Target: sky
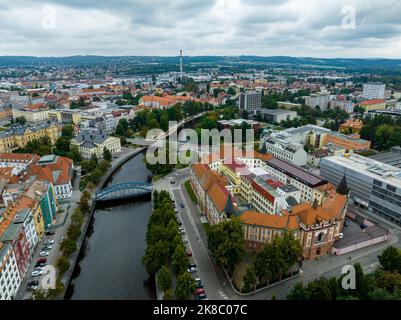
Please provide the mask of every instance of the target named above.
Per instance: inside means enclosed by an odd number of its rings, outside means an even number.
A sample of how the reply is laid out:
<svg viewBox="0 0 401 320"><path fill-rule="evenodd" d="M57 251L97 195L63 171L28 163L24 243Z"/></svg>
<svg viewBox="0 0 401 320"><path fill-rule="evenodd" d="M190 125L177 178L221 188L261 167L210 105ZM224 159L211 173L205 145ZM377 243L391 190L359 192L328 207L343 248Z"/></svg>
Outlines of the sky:
<svg viewBox="0 0 401 320"><path fill-rule="evenodd" d="M334 58L401 58L401 1L395 0L215 0L53 0L49 1L35 0L0 0L0 55L68 56L73 55L129 55L176 56L181 48L185 56L208 55L249 55L270 56L281 55L301 57Z"/></svg>

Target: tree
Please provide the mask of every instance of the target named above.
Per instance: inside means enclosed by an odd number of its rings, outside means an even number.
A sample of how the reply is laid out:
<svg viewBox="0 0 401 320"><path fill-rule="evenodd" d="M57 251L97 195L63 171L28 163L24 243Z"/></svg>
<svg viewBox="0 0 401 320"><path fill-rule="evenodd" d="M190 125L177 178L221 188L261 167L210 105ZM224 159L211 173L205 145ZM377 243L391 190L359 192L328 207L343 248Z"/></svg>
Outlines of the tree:
<svg viewBox="0 0 401 320"><path fill-rule="evenodd" d="M398 127L387 124L383 124L376 128L374 135L375 144L377 145L377 149L382 150L387 150L394 146L401 145L401 127Z"/></svg>
<svg viewBox="0 0 401 320"><path fill-rule="evenodd" d="M69 261L66 257L62 256L58 258L56 262L56 266L60 274L60 276L64 275L64 273L68 270L70 266L70 262Z"/></svg>
<svg viewBox="0 0 401 320"><path fill-rule="evenodd" d="M188 256L187 258L185 247L181 244L176 247L174 252L172 256L172 263L175 270L177 274L180 274L186 272L188 265Z"/></svg>
<svg viewBox="0 0 401 320"><path fill-rule="evenodd" d="M63 137L70 140L71 139L73 138L74 134L74 126L72 125L65 125L64 127L63 125L62 132L62 137Z"/></svg>
<svg viewBox="0 0 401 320"><path fill-rule="evenodd" d="M127 136L127 132L129 127L128 121L124 118L122 119L120 119L116 128L116 129L115 133L120 136Z"/></svg>
<svg viewBox="0 0 401 320"><path fill-rule="evenodd" d="M164 240L159 240L156 244L152 245L148 245L145 254L142 259L142 261L149 275L152 275L159 271L160 269L164 264L166 257L166 253L168 253L168 242Z"/></svg>
<svg viewBox="0 0 401 320"><path fill-rule="evenodd" d="M163 299L166 300L172 300L174 298L173 291L170 287L169 289L168 289L164 291L164 295Z"/></svg>
<svg viewBox="0 0 401 320"><path fill-rule="evenodd" d="M237 218L232 218L232 219L224 221L218 224L211 226L208 232L208 245L217 263L221 266L227 269L228 273L232 273L236 264L242 259L244 252L243 242L244 242L242 225Z"/></svg>
<svg viewBox="0 0 401 320"><path fill-rule="evenodd" d="M112 155L110 151L105 147L103 150L103 156L104 160L108 161L112 161Z"/></svg>
<svg viewBox="0 0 401 320"><path fill-rule="evenodd" d="M305 288L302 283L303 282L298 282L287 295L287 300L307 300L309 299L307 290Z"/></svg>
<svg viewBox="0 0 401 320"><path fill-rule="evenodd" d="M169 270L168 270L166 266L162 266L158 273L157 277L157 281L160 287L163 291L165 291L171 287L172 281L171 274Z"/></svg>
<svg viewBox="0 0 401 320"><path fill-rule="evenodd" d="M383 270L392 272L396 271L400 273L401 273L401 250L392 246L391 246L383 250L383 251L378 257L380 263L383 269Z"/></svg>
<svg viewBox="0 0 401 320"><path fill-rule="evenodd" d="M257 281L257 278L255 270L253 266L249 266L251 267L248 267L245 275L243 279L244 286L243 287L243 288L245 292L249 292L255 290L256 285Z"/></svg>
<svg viewBox="0 0 401 320"><path fill-rule="evenodd" d="M181 300L186 300L190 298L196 290L196 286L195 281L189 273L186 272L178 276L177 281L175 292L176 297Z"/></svg>
<svg viewBox="0 0 401 320"><path fill-rule="evenodd" d="M23 116L19 117L16 118L16 123L23 125L25 125L26 121L26 118Z"/></svg>
<svg viewBox="0 0 401 320"><path fill-rule="evenodd" d="M65 238L62 242L60 246L60 248L63 252L64 256L69 257L77 248L77 246L75 240L69 238Z"/></svg>

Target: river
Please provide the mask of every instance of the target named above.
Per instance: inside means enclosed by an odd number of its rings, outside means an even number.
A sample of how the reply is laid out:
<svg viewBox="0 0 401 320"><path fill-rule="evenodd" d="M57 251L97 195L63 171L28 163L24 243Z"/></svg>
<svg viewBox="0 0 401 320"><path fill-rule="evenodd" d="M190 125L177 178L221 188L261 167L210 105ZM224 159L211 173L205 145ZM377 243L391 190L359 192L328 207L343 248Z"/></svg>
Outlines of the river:
<svg viewBox="0 0 401 320"><path fill-rule="evenodd" d="M146 248L146 235L147 225L151 212L151 203L149 198L125 203L120 203L111 207L97 206L90 225L78 262L75 267L72 280L67 290L66 299L76 300L87 299L106 299L137 300L156 299L153 280L148 280L148 276L142 264L141 260ZM144 154L139 154L121 166L113 175L108 182L108 184L130 181L142 181L146 183L149 173L144 162Z"/></svg>

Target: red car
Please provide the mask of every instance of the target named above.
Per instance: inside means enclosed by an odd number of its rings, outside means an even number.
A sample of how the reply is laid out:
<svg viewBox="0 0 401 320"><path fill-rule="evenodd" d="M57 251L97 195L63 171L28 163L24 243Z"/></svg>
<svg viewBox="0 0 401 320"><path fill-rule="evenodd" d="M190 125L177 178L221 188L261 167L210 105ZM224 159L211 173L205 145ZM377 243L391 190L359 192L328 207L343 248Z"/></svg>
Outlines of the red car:
<svg viewBox="0 0 401 320"><path fill-rule="evenodd" d="M39 258L37 261L37 263L46 263L47 261L47 259L45 258Z"/></svg>
<svg viewBox="0 0 401 320"><path fill-rule="evenodd" d="M200 288L196 289L196 295L204 294L205 292L203 288Z"/></svg>
<svg viewBox="0 0 401 320"><path fill-rule="evenodd" d="M187 251L186 255L187 253L187 256L192 256L192 252L191 251Z"/></svg>

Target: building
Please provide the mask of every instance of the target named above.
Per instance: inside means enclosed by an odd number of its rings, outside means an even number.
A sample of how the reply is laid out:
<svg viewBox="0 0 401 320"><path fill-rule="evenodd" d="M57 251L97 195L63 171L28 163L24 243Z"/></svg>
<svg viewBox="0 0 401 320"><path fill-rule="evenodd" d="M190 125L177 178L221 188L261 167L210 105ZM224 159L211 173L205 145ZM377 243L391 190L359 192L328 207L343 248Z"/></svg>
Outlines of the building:
<svg viewBox="0 0 401 320"><path fill-rule="evenodd" d="M0 300L10 300L14 298L20 286L21 282L21 278L12 246L10 243L4 243L0 242Z"/></svg>
<svg viewBox="0 0 401 320"><path fill-rule="evenodd" d="M14 218L14 223L17 224L21 224L26 236L27 240L29 244L30 254L32 256L36 247L38 243L39 239L38 235L37 235L34 221L34 217L31 209L29 208L25 208L23 209L18 209L18 210ZM18 204L15 208L19 208Z"/></svg>
<svg viewBox="0 0 401 320"><path fill-rule="evenodd" d="M47 155L39 159L28 171L27 178L33 181L47 181L51 183L54 187L56 198L59 200L71 198L73 189L72 185L73 171L74 169L72 160L68 158L52 155Z"/></svg>
<svg viewBox="0 0 401 320"><path fill-rule="evenodd" d="M328 185L328 181L324 178L309 172L300 167L285 161L273 157L272 159L266 161L266 165L265 169L278 180L285 184L290 184L301 190L301 201L305 202L312 203L316 200L320 204L322 201Z"/></svg>
<svg viewBox="0 0 401 320"><path fill-rule="evenodd" d="M341 133L334 132L327 134L325 137L324 143L326 144L331 143L338 147L343 148L347 150L359 151L360 150L369 150L371 145L371 142L367 140L363 139L361 139L359 134L355 134L347 135Z"/></svg>
<svg viewBox="0 0 401 320"><path fill-rule="evenodd" d="M393 119L397 119L401 117L401 110L399 109L392 109L382 110L378 110L374 109L376 110L371 110L367 111L367 115L371 117L375 117L379 115L382 115L392 117Z"/></svg>
<svg viewBox="0 0 401 320"><path fill-rule="evenodd" d="M259 118L266 122L276 123L280 123L283 121L289 121L293 120L297 117L297 113L298 112L289 110L281 109L269 109L261 108L256 110L257 114L258 118Z"/></svg>
<svg viewBox="0 0 401 320"><path fill-rule="evenodd" d="M345 100L330 100L329 103L330 109L334 109L338 108L350 114L353 113L355 105L354 102Z"/></svg>
<svg viewBox="0 0 401 320"><path fill-rule="evenodd" d="M12 120L12 110L11 106L7 105L1 103L1 100L0 102L0 121L6 121L8 122Z"/></svg>
<svg viewBox="0 0 401 320"><path fill-rule="evenodd" d="M330 94L326 93L320 93L322 92L318 93L314 93L309 96L304 97L305 99L305 105L306 105L312 108L319 106L322 111L328 110L327 109L330 98Z"/></svg>
<svg viewBox="0 0 401 320"><path fill-rule="evenodd" d="M81 119L82 111L80 110L67 110L61 109L59 110L49 110L48 115L50 120L61 123L66 124L72 124L77 125L81 123Z"/></svg>
<svg viewBox="0 0 401 320"><path fill-rule="evenodd" d="M32 154L28 154L6 153L0 153L0 168L13 168L14 171L13 171L15 175L18 175L20 172L28 170L30 166L38 161L39 157L36 155Z"/></svg>
<svg viewBox="0 0 401 320"><path fill-rule="evenodd" d="M13 116L14 121L19 118L23 117L25 118L27 122L32 123L42 122L48 120L49 118L49 108L43 103L40 103L32 105L28 105L21 109L17 109L15 108L12 110Z"/></svg>
<svg viewBox="0 0 401 320"><path fill-rule="evenodd" d="M363 84L363 91L362 96L367 99L383 99L385 95L385 84L378 84L366 83L368 84Z"/></svg>
<svg viewBox="0 0 401 320"><path fill-rule="evenodd" d="M399 168L376 161L369 158L354 154L346 154L343 156L335 156L322 159L320 174L334 184L339 184L342 176L346 176L347 181L350 192L350 201L355 204L366 209L371 212L387 219L397 224L401 225L401 172Z"/></svg>
<svg viewBox="0 0 401 320"><path fill-rule="evenodd" d="M365 112L369 112L371 110L385 110L386 108L386 104L385 100L379 99L372 99L370 100L366 100L359 103L359 106L364 108Z"/></svg>
<svg viewBox="0 0 401 320"><path fill-rule="evenodd" d="M339 130L340 133L349 134L359 134L362 128L363 128L363 124L362 120L354 119L350 119L352 120L348 120L344 123L340 125Z"/></svg>
<svg viewBox="0 0 401 320"><path fill-rule="evenodd" d="M278 101L277 104L278 108L289 109L297 108L301 108L302 106L302 104L296 103L286 102L282 102Z"/></svg>
<svg viewBox="0 0 401 320"><path fill-rule="evenodd" d="M43 123L39 123L32 125L21 125L15 124L11 126L8 130L0 133L0 153L10 153L19 148L24 148L27 144L29 142L33 140L39 140L40 138L47 137L49 138L52 145L54 145L56 141L61 135L61 128L51 123L45 122Z"/></svg>
<svg viewBox="0 0 401 320"><path fill-rule="evenodd" d="M257 130L261 128L261 123L256 121L244 119L231 119L229 120L219 120L218 122L218 126L220 130L225 129L232 129L236 127L240 127L244 124L245 124L254 130Z"/></svg>
<svg viewBox="0 0 401 320"><path fill-rule="evenodd" d="M261 108L262 93L261 92L253 91L249 91L247 92L242 92L239 97L239 108L248 111L249 115L254 115L256 114L256 110Z"/></svg>
<svg viewBox="0 0 401 320"><path fill-rule="evenodd" d="M392 148L391 151L385 152L370 156L368 157L370 158L377 161L382 162L389 165L397 167L401 169L401 147L397 146Z"/></svg>
<svg viewBox="0 0 401 320"><path fill-rule="evenodd" d="M262 140L262 147L267 153L271 153L273 156L277 158L299 166L305 165L307 162L307 153L304 149L303 145L299 143L293 143L274 138L273 136L268 136Z"/></svg>
<svg viewBox="0 0 401 320"><path fill-rule="evenodd" d="M79 152L84 159L89 159L93 156L91 155L95 155L99 158L103 157L104 149L107 148L113 155L121 151L121 145L120 138L109 136L105 133L97 130L82 130L76 137L71 140L71 147L77 147Z"/></svg>
<svg viewBox="0 0 401 320"><path fill-rule="evenodd" d="M295 239L299 239L303 252L303 258L307 260L314 259L331 253L333 247L334 241L339 239L345 217L348 199L346 194L339 193L331 185L321 205L306 203L302 203L294 206L287 210L282 210L278 215L271 215L258 212L247 211L240 216L244 231L245 248L250 251L260 251L265 243L270 243L277 236L281 236L286 231L292 233Z"/></svg>

